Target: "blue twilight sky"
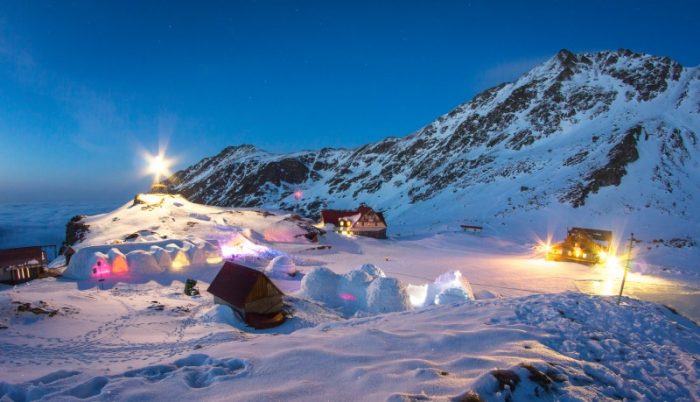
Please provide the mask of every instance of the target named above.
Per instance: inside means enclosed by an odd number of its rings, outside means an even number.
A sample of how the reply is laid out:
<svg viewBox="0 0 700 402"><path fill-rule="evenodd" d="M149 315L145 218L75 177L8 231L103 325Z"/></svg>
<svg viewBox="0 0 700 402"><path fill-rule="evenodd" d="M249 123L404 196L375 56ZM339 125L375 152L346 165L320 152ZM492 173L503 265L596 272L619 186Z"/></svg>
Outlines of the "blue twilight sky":
<svg viewBox="0 0 700 402"><path fill-rule="evenodd" d="M490 86L512 79L564 48L579 52L623 48L672 57L688 67L700 64L697 23L700 1L551 1L547 2L411 1L134 1L65 1L5 1L0 4L0 202L57 201L122 201L148 186L148 180L140 176L140 150L156 151L159 141L169 141L168 153L178 158L176 170L233 144L251 143L275 153L323 147L352 147L391 135L406 135Z"/></svg>

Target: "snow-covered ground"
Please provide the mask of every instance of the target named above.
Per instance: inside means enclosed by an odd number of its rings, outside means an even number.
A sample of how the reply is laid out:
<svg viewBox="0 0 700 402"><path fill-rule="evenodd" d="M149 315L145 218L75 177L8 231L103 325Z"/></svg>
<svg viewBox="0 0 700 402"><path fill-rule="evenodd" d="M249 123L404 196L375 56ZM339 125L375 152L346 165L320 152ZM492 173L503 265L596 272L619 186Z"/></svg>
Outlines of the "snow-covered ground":
<svg viewBox="0 0 700 402"><path fill-rule="evenodd" d="M317 244L302 237L304 223L283 214L200 206L175 197L134 205L130 202L112 212L87 218L90 229L74 258L103 247L104 262L112 271L117 265L113 248L125 255L129 270L68 278L48 278L17 286L0 286L0 400L73 399L119 400L172 399L221 400L438 400L477 395L484 400L563 400L627 399L632 400L697 400L700 344L699 314L698 277L692 273L692 248L639 247L627 284L628 295L665 304L673 308L625 297L619 306L613 296L619 290L619 270L543 261L534 234L517 233L509 237L487 227L482 233L449 232L406 235L381 240L325 234ZM288 294L285 303L294 316L279 327L262 331L251 330L238 320L227 306L216 305L206 289L222 262L195 258L197 248L214 239L223 253L269 273L275 283ZM140 269L145 253L155 259L161 249L188 257L179 268ZM186 278L198 279L201 296L191 297L182 294ZM82 264L95 264L94 258L75 258L74 271ZM140 258L128 257L137 250Z"/></svg>
<svg viewBox="0 0 700 402"><path fill-rule="evenodd" d="M608 399L694 400L698 396L697 357L700 352L700 334L696 325L662 306L625 298L619 307L613 298L591 297L575 292L496 299L429 307L421 310L342 320L326 317L327 322L286 335L252 334L233 329L219 307L214 307L209 294L193 300L181 294L181 283L169 287L158 284L123 285L106 290L95 288L77 291L74 283L46 279L16 291L1 291L5 307L8 300L42 300L60 311L53 317L28 313L15 314L0 343L3 378L0 394L15 400L56 399L141 400L174 400L186 397L201 400L413 400L427 398L445 399L476 391L484 400L506 400L511 392L517 400Z"/></svg>
<svg viewBox="0 0 700 402"><path fill-rule="evenodd" d="M397 277L406 283L423 284L431 282L439 275L447 271L459 270L470 283L475 293L488 292L503 296L519 296L537 293L553 293L567 291L577 291L601 295L618 295L623 270L600 266L588 266L574 263L545 261L542 252L537 250L537 238L527 242L512 241L483 234L452 232L385 240L379 240L355 237L351 239L328 234L323 241L330 243L332 248L328 250L308 252L299 251L300 258L309 258L316 263L327 266L337 272L345 272L364 263L373 263L380 267L387 275ZM631 265L631 271L627 278L624 294L666 304L677 309L700 323L700 271L694 270L693 249L678 249L671 247L654 247L650 250L638 246L639 251ZM680 259L677 254L690 256L681 265L650 263L650 258L658 261L673 260L678 264ZM300 247L291 244L279 245L279 249L289 252Z"/></svg>

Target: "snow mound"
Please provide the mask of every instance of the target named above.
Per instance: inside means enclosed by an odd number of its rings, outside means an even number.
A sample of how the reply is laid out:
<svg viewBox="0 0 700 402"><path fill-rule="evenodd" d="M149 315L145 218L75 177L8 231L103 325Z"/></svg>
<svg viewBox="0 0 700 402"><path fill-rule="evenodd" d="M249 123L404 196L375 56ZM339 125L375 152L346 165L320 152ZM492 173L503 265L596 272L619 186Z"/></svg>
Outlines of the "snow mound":
<svg viewBox="0 0 700 402"><path fill-rule="evenodd" d="M338 294L337 290L342 277L326 267L319 267L310 271L302 280L300 293L307 298L324 303L332 306L340 302L337 300Z"/></svg>
<svg viewBox="0 0 700 402"><path fill-rule="evenodd" d="M403 311L408 309L410 305L408 295L405 288L397 278L378 277L371 281L367 289L367 310L371 313L378 314L399 311Z"/></svg>
<svg viewBox="0 0 700 402"><path fill-rule="evenodd" d="M249 229L244 229L231 236L225 241L219 241L221 255L225 258L242 258L249 257L274 258L280 254L275 250L256 243L258 241L264 241L264 239Z"/></svg>
<svg viewBox="0 0 700 402"><path fill-rule="evenodd" d="M200 312L195 315L195 320L205 325L222 324L233 327L243 332L258 333L289 334L304 328L311 328L322 324L342 321L343 319L338 313L313 302L306 300L290 296L285 296L285 304L290 315L281 325L272 328L264 329L255 329L247 325L229 306L216 304L207 309Z"/></svg>
<svg viewBox="0 0 700 402"><path fill-rule="evenodd" d="M164 269L169 269L172 264L172 259L168 251L161 247L157 246L151 246L151 252L156 260L159 266Z"/></svg>
<svg viewBox="0 0 700 402"><path fill-rule="evenodd" d="M339 275L325 267L318 267L311 271L302 279L300 294L305 297L321 303L340 312L345 316L375 314L402 311L410 309L409 297L405 287L400 281L394 278L387 278L381 269L371 264L366 264L343 275Z"/></svg>
<svg viewBox="0 0 700 402"><path fill-rule="evenodd" d="M501 296L493 292L484 289L475 293L475 298L478 300L493 299L501 297Z"/></svg>
<svg viewBox="0 0 700 402"><path fill-rule="evenodd" d="M187 269L207 266L220 263L221 259L219 248L207 242L197 242L174 240L164 240L156 242L126 243L98 246L91 246L80 248L71 258L67 268L64 272L65 277L78 280L93 279L107 279L112 277L122 280L128 276L149 275L158 274L168 271L178 272Z"/></svg>
<svg viewBox="0 0 700 402"><path fill-rule="evenodd" d="M202 247L198 245L194 245L190 243L191 244L187 244L185 248L191 265L198 265L196 266L202 265L206 263L206 258L205 253Z"/></svg>
<svg viewBox="0 0 700 402"><path fill-rule="evenodd" d="M224 324L236 327L240 327L243 322L236 317L232 308L228 306L220 304L215 304L210 308L196 315L196 319L204 323L217 323Z"/></svg>
<svg viewBox="0 0 700 402"><path fill-rule="evenodd" d="M268 276L278 278L283 278L291 276L295 276L298 272L296 265L290 257L286 256L277 256L271 260L269 264L265 268L265 272Z"/></svg>
<svg viewBox="0 0 700 402"><path fill-rule="evenodd" d="M379 277L384 277L386 276L384 272L379 268L376 266L372 264L364 264L358 269L359 271L367 273L370 277L378 278Z"/></svg>
<svg viewBox="0 0 700 402"><path fill-rule="evenodd" d="M269 225L263 232L263 236L266 241L282 243L291 243L305 240L303 236L308 232L296 225L291 225L286 221L281 221Z"/></svg>
<svg viewBox="0 0 700 402"><path fill-rule="evenodd" d="M111 272L117 274L124 274L128 272L128 267L129 265L126 257L120 250L116 248L112 248L108 253L109 261L111 268Z"/></svg>
<svg viewBox="0 0 700 402"><path fill-rule="evenodd" d="M163 272L163 270L158 264L152 253L144 250L134 250L136 251L129 252L126 256L128 266L138 270L139 273L146 274L155 274Z"/></svg>
<svg viewBox="0 0 700 402"><path fill-rule="evenodd" d="M422 307L432 305L441 305L475 300L475 298L470 284L462 275L460 271L449 271L438 276L433 283L424 285L407 285L407 291L410 297L411 305L415 307Z"/></svg>

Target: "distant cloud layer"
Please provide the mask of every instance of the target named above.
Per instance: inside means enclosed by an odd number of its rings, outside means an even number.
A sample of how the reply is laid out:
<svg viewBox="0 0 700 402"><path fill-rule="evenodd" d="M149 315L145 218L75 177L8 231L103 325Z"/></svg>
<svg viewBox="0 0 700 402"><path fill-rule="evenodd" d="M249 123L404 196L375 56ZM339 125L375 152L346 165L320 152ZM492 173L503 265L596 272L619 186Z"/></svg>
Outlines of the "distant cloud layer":
<svg viewBox="0 0 700 402"><path fill-rule="evenodd" d="M67 203L52 204L47 203L15 204L0 204L0 248L19 247L33 245L55 245L59 247L64 239L66 225L72 216L83 214L88 215L110 211L118 206L117 202L101 204Z"/></svg>

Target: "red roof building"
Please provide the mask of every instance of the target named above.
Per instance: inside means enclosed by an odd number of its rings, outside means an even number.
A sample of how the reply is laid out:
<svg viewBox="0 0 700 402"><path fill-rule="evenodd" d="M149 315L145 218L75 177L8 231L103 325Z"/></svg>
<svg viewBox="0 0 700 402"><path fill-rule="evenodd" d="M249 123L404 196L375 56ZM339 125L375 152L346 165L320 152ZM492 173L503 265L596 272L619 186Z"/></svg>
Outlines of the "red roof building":
<svg viewBox="0 0 700 402"><path fill-rule="evenodd" d="M383 213L375 211L370 207L362 203L356 210L321 210L321 225L331 224L335 226L337 231L342 234L367 236L377 238L386 238L387 225Z"/></svg>

